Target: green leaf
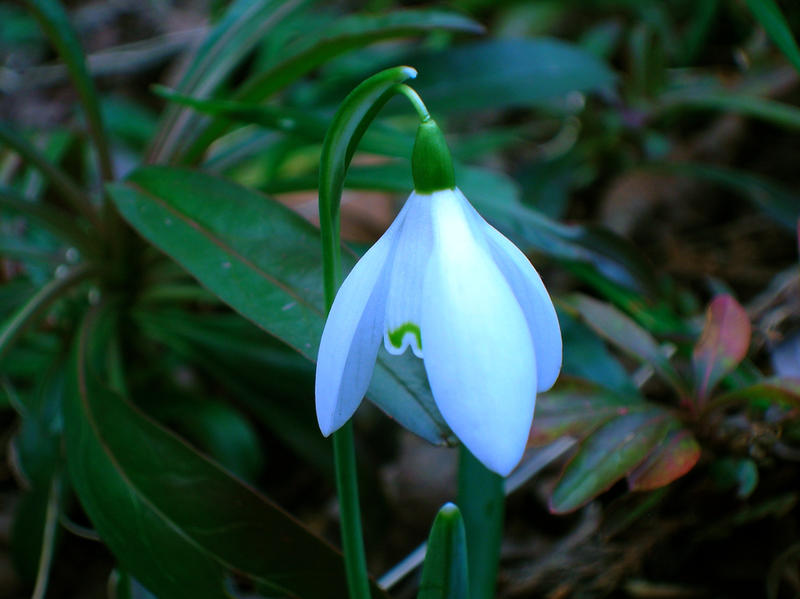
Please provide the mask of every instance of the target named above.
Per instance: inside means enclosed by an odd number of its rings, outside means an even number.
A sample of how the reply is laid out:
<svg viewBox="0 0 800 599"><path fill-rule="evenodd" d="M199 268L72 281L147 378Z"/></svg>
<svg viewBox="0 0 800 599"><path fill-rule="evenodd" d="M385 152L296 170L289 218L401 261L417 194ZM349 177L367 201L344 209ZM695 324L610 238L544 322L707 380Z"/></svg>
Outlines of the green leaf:
<svg viewBox="0 0 800 599"><path fill-rule="evenodd" d="M477 23L466 17L454 13L428 9L399 11L383 15L354 15L345 17L319 31L312 31L280 51L281 60L265 71L256 75L244 83L233 97L235 101L250 102L260 102L302 77L318 66L345 52L387 39L408 37L436 30L445 30L478 33L484 29ZM187 160L195 160L205 149L225 128L225 123L216 123L199 137L187 154Z"/></svg>
<svg viewBox="0 0 800 599"><path fill-rule="evenodd" d="M756 205L777 222L793 232L797 231L797 224L800 217L800 196L792 190L761 176L735 169L711 165L692 163L676 163L669 165L659 165L652 167L656 170L692 177L712 182L729 189Z"/></svg>
<svg viewBox="0 0 800 599"><path fill-rule="evenodd" d="M624 395L638 395L638 390L620 362L612 355L607 345L589 328L568 312L556 306L563 342L563 354L562 375L577 377L598 384L607 389L616 391Z"/></svg>
<svg viewBox="0 0 800 599"><path fill-rule="evenodd" d="M149 412L161 422L182 435L216 460L224 467L247 482L255 483L264 466L263 449L256 430L243 414L231 406L221 402L196 398L172 396L169 402L162 402L161 407Z"/></svg>
<svg viewBox="0 0 800 599"><path fill-rule="evenodd" d="M264 40L273 28L305 4L305 0L236 0L228 8L225 14L196 50L177 86L179 93L203 98L211 95L253 49ZM194 132L198 125L196 116L179 107L170 106L165 113L149 153L154 162L166 162L172 159L179 148Z"/></svg>
<svg viewBox="0 0 800 599"><path fill-rule="evenodd" d="M676 428L669 432L665 438L653 451L648 458L627 476L629 488L633 491L649 491L665 486L690 471L701 457L701 447L690 431L686 429Z"/></svg>
<svg viewBox="0 0 800 599"><path fill-rule="evenodd" d="M32 296L10 317L0 326L0 360L12 346L18 338L31 323L41 316L50 305L62 297L73 287L96 273L96 269L91 265L80 265L67 272L64 276L57 277L42 287Z"/></svg>
<svg viewBox="0 0 800 599"><path fill-rule="evenodd" d="M0 186L0 209L11 211L28 217L60 238L64 244L73 244L84 253L92 254L98 251L98 245L94 238L85 233L81 227L77 226L72 215L54 206L27 199L16 192L12 189Z"/></svg>
<svg viewBox="0 0 800 599"><path fill-rule="evenodd" d="M632 411L639 411L645 407L644 401L634 395L623 395L597 386L579 382L570 382L538 396L529 442L530 446L539 446L548 444L563 436L570 436L582 439L611 419L628 414Z"/></svg>
<svg viewBox="0 0 800 599"><path fill-rule="evenodd" d="M800 108L780 102L747 94L739 93L730 90L701 88L680 90L663 94L659 100L662 104L661 111L689 108L719 110L743 115L763 120L788 129L800 129Z"/></svg>
<svg viewBox="0 0 800 599"><path fill-rule="evenodd" d="M707 310L704 327L700 338L694 348L692 358L697 395L700 400L705 400L720 380L726 375L733 371L746 355L749 347L751 328L748 315L731 295L721 295L714 298Z"/></svg>
<svg viewBox="0 0 800 599"><path fill-rule="evenodd" d="M670 427L670 417L662 410L653 408L629 413L613 419L602 426L583 443L576 454L567 465L550 498L550 510L555 513L565 513L575 510L610 487L643 461L662 440Z"/></svg>
<svg viewBox="0 0 800 599"><path fill-rule="evenodd" d="M763 380L749 386L729 391L712 399L708 404L709 408L724 406L732 402L747 402L756 407L765 409L772 405L793 408L800 407L800 378L772 378Z"/></svg>
<svg viewBox="0 0 800 599"><path fill-rule="evenodd" d="M23 137L0 122L0 143L5 144L20 155L24 159L39 170L52 183L55 188L76 211L94 225L95 229L100 229L100 222L96 211L89 198L75 181L65 172L50 162L36 147Z"/></svg>
<svg viewBox="0 0 800 599"><path fill-rule="evenodd" d="M97 92L88 70L84 53L77 35L65 10L57 0L27 0L29 6L65 64L83 105L89 129L89 134L96 149L101 173L105 181L113 179L111 157L103 124Z"/></svg>
<svg viewBox="0 0 800 599"><path fill-rule="evenodd" d="M33 593L35 597L43 597L48 581L53 558L60 534L59 515L66 491L62 475L61 403L64 391L65 366L60 354L40 376L35 390L15 403L21 417L21 424L11 443L13 460L16 472L23 482L23 491L15 508L11 532L11 552L17 570L26 581L36 585L39 594Z"/></svg>
<svg viewBox="0 0 800 599"><path fill-rule="evenodd" d="M458 503L463 511L464 525L467 540L468 552L469 587L473 599L494 599L502 540L505 509L504 478L489 470L472 455L463 444L459 447L458 494Z"/></svg>
<svg viewBox="0 0 800 599"><path fill-rule="evenodd" d="M80 328L71 356L65 410L66 449L71 478L78 497L98 533L125 568L157 596L167 599L175 597L216 598L228 596L238 580L245 579L261 587L296 597L324 597L346 593L342 556L271 502L202 457L174 435L149 419L102 382L110 339L114 333L113 313L107 306L92 311ZM375 587L375 596L385 596Z"/></svg>
<svg viewBox="0 0 800 599"><path fill-rule="evenodd" d="M414 86L434 115L468 111L539 105L572 92L586 92L595 91L613 84L615 76L606 64L591 54L573 45L558 40L521 38L506 40L488 40L469 43L441 51L423 51L405 58L405 62L418 70L420 74Z"/></svg>
<svg viewBox="0 0 800 599"><path fill-rule="evenodd" d="M180 358L194 364L206 375L222 383L239 403L243 405L280 441L323 473L332 474L332 461L330 444L318 433L312 401L298 401L297 399L313 397L313 365L297 353L237 315L231 314L197 314L173 309L164 311L140 310L135 311L136 321L147 336L164 344Z"/></svg>
<svg viewBox="0 0 800 599"><path fill-rule="evenodd" d="M746 0L747 5L764 28L768 35L786 56L795 68L800 72L800 50L788 24L777 3L773 0Z"/></svg>
<svg viewBox="0 0 800 599"><path fill-rule="evenodd" d="M470 599L470 586L468 578L467 547L464 524L457 506L449 502L439 510L433 524L429 537L419 590L417 599Z"/></svg>
<svg viewBox="0 0 800 599"><path fill-rule="evenodd" d="M630 318L612 306L581 294L575 294L563 303L577 312L588 326L614 345L632 357L653 366L657 373L674 387L679 392L685 391L685 383L671 364L654 338Z"/></svg>
<svg viewBox="0 0 800 599"><path fill-rule="evenodd" d="M315 360L324 320L319 231L287 208L262 195L234 184L200 173L187 170L150 167L135 172L126 182L109 186L109 192L124 218L147 239L176 260L204 285L241 314L295 349L311 361ZM367 397L405 427L433 442L444 442L450 434L434 404L421 361L409 356L389 357L388 353L380 352ZM347 270L356 262L349 252L344 259Z"/></svg>

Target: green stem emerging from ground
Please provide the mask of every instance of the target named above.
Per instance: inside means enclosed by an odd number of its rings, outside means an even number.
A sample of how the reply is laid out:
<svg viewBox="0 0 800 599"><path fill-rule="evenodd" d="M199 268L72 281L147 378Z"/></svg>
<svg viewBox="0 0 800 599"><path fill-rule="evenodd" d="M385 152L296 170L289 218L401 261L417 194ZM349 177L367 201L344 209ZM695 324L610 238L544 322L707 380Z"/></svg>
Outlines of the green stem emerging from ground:
<svg viewBox="0 0 800 599"><path fill-rule="evenodd" d="M351 421L332 434L337 489L340 506L340 523L348 586L351 599L370 599L370 594L361 523L353 432Z"/></svg>

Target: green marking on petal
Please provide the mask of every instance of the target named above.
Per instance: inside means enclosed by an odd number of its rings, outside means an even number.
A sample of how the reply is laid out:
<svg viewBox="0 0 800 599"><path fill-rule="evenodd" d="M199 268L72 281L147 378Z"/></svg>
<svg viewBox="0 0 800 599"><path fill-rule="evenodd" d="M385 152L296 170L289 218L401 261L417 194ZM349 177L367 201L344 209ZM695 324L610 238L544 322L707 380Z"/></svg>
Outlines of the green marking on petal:
<svg viewBox="0 0 800 599"><path fill-rule="evenodd" d="M421 350L422 348L420 327L413 323L408 322L395 329L388 332L388 338L390 342L395 348L399 349L402 347L404 336L405 338L406 333L411 333L415 336L417 347Z"/></svg>

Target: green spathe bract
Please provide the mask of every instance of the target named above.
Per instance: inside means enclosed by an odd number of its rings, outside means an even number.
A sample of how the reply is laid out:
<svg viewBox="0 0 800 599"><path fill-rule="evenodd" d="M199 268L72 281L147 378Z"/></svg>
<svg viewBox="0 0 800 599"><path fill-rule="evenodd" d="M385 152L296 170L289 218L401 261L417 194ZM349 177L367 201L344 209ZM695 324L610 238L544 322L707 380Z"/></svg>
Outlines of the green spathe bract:
<svg viewBox="0 0 800 599"><path fill-rule="evenodd" d="M419 193L432 193L436 191L455 188L455 179L452 159L443 134L433 119L429 119L419 124L412 156L412 171L415 189Z"/></svg>

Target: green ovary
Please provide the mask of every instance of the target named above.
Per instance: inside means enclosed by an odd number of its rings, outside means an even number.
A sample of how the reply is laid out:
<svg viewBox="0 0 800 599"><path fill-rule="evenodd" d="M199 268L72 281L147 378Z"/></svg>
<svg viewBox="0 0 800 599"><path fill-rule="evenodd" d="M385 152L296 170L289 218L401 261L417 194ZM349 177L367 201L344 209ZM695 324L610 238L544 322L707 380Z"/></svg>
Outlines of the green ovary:
<svg viewBox="0 0 800 599"><path fill-rule="evenodd" d="M418 325L408 322L395 329L388 332L388 337L390 342L395 348L399 349L402 347L404 336L405 338L406 333L412 333L415 337L417 346L420 350L422 349L421 336L420 330Z"/></svg>

